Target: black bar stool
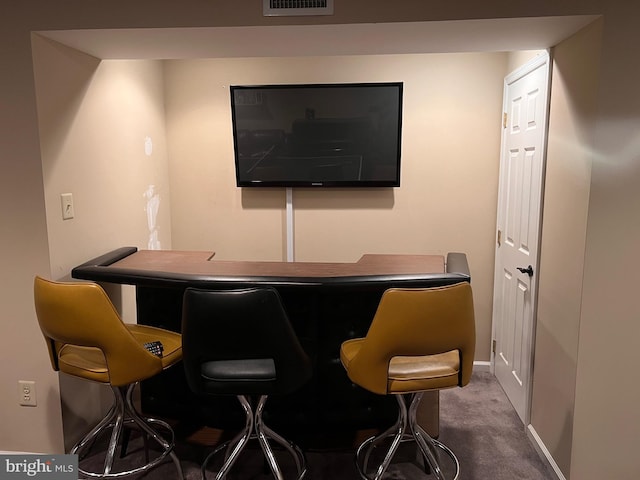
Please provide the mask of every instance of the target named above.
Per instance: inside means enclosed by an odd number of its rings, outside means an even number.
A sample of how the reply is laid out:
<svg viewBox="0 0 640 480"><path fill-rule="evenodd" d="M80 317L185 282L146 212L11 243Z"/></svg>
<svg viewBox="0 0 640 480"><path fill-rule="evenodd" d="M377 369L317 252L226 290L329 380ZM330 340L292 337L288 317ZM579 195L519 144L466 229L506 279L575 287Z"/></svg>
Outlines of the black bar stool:
<svg viewBox="0 0 640 480"><path fill-rule="evenodd" d="M192 391L205 399L214 395L236 395L245 413L245 426L233 439L215 449L205 460L202 466L202 478L206 480L206 470L209 462L218 452L225 451L225 462L216 475L217 480L224 478L236 461L250 439L257 438L274 477L281 480L283 476L269 441L271 440L285 448L295 460L299 479L306 473L306 462L301 450L264 424L263 412L269 395L285 395L303 386L311 377L312 369L310 360L302 348L285 312L278 293L273 287L217 291L187 288L184 295L182 326L184 365L187 381Z"/></svg>

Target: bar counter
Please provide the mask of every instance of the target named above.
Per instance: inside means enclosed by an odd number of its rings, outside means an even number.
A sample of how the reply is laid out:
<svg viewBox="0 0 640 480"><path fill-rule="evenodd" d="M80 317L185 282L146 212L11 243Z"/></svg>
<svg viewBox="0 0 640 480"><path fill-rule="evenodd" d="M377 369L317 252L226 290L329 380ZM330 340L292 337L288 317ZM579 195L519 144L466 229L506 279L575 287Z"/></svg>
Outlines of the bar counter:
<svg viewBox="0 0 640 480"><path fill-rule="evenodd" d="M314 365L314 377L301 391L286 397L270 399L265 414L266 422L286 432L314 432L322 438L343 431L386 428L395 421L398 407L394 398L372 394L352 384L346 376L339 359L340 344L346 339L365 336L383 291L393 287L431 287L471 281L466 256L462 252L437 255L366 254L354 263L233 261L216 259L214 252L196 251L162 251L138 250L134 247L121 247L72 269L72 278L136 286L137 322L180 332L182 297L186 287L213 289L242 288L263 285L273 286L278 290L294 328ZM218 428L231 428L243 420L235 399L222 398L215 404L203 405L190 394L181 368L173 368L142 384L142 407L145 412ZM425 406L425 422L431 432L437 435L437 395L431 398L431 407Z"/></svg>

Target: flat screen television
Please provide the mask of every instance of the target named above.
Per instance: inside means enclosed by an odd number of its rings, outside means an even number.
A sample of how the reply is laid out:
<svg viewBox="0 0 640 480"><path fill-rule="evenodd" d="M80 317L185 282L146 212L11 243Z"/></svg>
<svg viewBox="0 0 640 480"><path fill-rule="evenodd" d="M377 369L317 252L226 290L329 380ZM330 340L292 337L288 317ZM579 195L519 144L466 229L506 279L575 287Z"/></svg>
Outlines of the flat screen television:
<svg viewBox="0 0 640 480"><path fill-rule="evenodd" d="M398 187L400 183L402 104L403 82L387 83L311 84L244 86L230 86L236 181L238 187Z"/></svg>

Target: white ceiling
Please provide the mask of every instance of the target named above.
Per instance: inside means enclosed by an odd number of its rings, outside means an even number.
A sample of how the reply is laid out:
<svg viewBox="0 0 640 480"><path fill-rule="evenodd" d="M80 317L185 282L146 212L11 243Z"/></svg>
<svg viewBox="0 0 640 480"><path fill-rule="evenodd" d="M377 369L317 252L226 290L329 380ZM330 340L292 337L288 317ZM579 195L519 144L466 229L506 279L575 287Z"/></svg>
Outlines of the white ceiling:
<svg viewBox="0 0 640 480"><path fill-rule="evenodd" d="M37 33L101 59L171 59L194 58L347 55L508 51L541 49L554 46L596 19L596 16L565 16L504 19L363 24L219 27L42 31Z"/></svg>

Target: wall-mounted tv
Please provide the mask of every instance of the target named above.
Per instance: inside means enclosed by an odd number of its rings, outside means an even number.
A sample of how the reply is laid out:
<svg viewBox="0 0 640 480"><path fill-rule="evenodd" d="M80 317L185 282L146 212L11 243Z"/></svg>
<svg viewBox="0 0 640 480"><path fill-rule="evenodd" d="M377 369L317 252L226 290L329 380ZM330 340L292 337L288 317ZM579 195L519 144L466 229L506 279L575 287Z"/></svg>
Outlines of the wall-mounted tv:
<svg viewBox="0 0 640 480"><path fill-rule="evenodd" d="M236 179L238 187L398 187L400 183L402 106L403 82L387 83L313 84L238 86L230 86Z"/></svg>

